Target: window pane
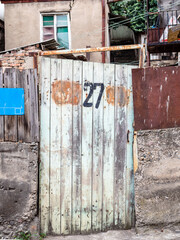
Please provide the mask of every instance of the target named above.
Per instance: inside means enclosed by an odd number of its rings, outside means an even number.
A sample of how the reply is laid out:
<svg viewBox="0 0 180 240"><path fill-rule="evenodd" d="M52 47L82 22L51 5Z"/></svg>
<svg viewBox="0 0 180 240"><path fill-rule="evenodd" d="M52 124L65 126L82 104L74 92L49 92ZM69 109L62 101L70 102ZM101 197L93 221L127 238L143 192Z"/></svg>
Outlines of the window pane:
<svg viewBox="0 0 180 240"><path fill-rule="evenodd" d="M54 26L54 17L52 16L43 16L43 26Z"/></svg>
<svg viewBox="0 0 180 240"><path fill-rule="evenodd" d="M48 40L54 38L54 35L43 35L43 41Z"/></svg>
<svg viewBox="0 0 180 240"><path fill-rule="evenodd" d="M61 27L68 26L67 17L67 15L58 15L57 18L57 26L59 27L63 26Z"/></svg>
<svg viewBox="0 0 180 240"><path fill-rule="evenodd" d="M43 40L46 40L54 38L54 27L43 27Z"/></svg>
<svg viewBox="0 0 180 240"><path fill-rule="evenodd" d="M64 47L68 49L69 47L69 42L68 33L68 29L67 27L63 27L59 28L58 26L57 31L57 40L60 45L60 47Z"/></svg>

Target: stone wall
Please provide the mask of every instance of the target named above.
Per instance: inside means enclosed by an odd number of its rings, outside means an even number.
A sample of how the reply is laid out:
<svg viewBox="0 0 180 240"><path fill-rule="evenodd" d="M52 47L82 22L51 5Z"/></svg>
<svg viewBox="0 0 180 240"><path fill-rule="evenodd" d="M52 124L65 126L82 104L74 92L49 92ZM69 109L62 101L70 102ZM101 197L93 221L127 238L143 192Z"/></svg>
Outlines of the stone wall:
<svg viewBox="0 0 180 240"><path fill-rule="evenodd" d="M175 129L170 129L147 131L142 131L138 132L138 169L135 175L135 189L136 219L136 223L138 227L143 226L160 226L175 225L180 223L180 128L173 128Z"/></svg>
<svg viewBox="0 0 180 240"><path fill-rule="evenodd" d="M30 231L36 233L38 232L37 213L37 202L38 194L37 196L38 182L38 143L19 143L1 142L0 145L0 238L11 238L17 236L18 232L24 231Z"/></svg>

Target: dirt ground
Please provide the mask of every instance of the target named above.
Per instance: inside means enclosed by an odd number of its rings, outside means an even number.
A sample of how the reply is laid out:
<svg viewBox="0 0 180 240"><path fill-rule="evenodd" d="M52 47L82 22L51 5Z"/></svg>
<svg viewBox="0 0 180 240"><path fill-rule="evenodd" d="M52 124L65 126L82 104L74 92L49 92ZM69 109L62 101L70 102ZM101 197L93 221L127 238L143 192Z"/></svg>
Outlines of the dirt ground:
<svg viewBox="0 0 180 240"><path fill-rule="evenodd" d="M56 237L50 236L46 237L45 240L180 240L180 229L138 229L138 233L134 230L129 230L113 231L109 231L104 233L94 234L82 236L83 235L71 236L65 236L67 237L60 236Z"/></svg>

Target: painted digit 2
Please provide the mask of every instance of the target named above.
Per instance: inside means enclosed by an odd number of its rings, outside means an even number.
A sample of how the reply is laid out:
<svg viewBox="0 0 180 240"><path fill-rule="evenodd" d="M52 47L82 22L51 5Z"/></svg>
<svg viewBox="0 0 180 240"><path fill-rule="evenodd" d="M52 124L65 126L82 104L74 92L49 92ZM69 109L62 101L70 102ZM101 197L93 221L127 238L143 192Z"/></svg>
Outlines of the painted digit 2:
<svg viewBox="0 0 180 240"><path fill-rule="evenodd" d="M84 107L92 107L93 105L92 101L91 104L89 101L93 94L94 90L96 90L97 87L100 87L100 90L98 98L96 103L95 108L98 108L100 104L101 99L104 91L104 84L100 83L93 83L95 84L87 82L84 85L84 91L87 91L87 87L90 87L90 90L88 95L83 104Z"/></svg>

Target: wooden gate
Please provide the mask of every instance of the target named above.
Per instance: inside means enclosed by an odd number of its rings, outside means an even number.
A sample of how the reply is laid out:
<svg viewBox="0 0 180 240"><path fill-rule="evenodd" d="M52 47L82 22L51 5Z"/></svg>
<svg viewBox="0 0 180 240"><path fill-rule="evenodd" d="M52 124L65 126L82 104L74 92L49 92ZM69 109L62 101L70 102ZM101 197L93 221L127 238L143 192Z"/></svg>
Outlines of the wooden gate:
<svg viewBox="0 0 180 240"><path fill-rule="evenodd" d="M64 234L72 234L96 232L111 229L131 228L134 223L134 203L132 146L133 138L133 111L131 66L123 66L117 65L56 59L42 58L41 89L41 131L40 158L41 162L40 169L40 202L41 232L45 233Z"/></svg>

